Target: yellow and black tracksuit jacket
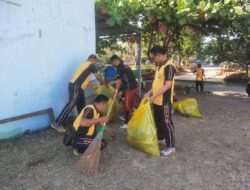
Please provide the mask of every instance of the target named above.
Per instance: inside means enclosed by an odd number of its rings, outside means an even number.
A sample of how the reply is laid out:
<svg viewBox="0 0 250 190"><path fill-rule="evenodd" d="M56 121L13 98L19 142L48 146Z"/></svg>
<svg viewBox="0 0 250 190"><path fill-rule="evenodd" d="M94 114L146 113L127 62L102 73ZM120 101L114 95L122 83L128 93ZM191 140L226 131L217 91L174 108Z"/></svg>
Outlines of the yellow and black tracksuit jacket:
<svg viewBox="0 0 250 190"><path fill-rule="evenodd" d="M197 68L196 73L196 81L203 81L203 76L204 72L203 68Z"/></svg>
<svg viewBox="0 0 250 190"><path fill-rule="evenodd" d="M172 81L172 87L162 94L156 97L153 103L153 104L158 105L162 105L165 103L172 103L173 101L174 82L175 81L174 77L176 70L171 60L169 60L163 65L157 66L155 74L155 76L152 87L153 93L153 95L157 93L165 84L166 81Z"/></svg>
<svg viewBox="0 0 250 190"><path fill-rule="evenodd" d="M76 72L73 76L73 77L70 81L70 83L79 85L80 87L81 85L81 89L85 89L87 86L90 80L91 74L92 73L97 73L98 70L97 69L94 64L88 61L86 62L79 67Z"/></svg>
<svg viewBox="0 0 250 190"><path fill-rule="evenodd" d="M94 138L96 136L97 132L96 125L94 124L89 127L81 127L81 120L82 118L91 119L95 119L99 118L100 114L97 111L94 105L89 105L84 108L75 120L73 124L73 126L76 132L76 136L81 138L88 137Z"/></svg>

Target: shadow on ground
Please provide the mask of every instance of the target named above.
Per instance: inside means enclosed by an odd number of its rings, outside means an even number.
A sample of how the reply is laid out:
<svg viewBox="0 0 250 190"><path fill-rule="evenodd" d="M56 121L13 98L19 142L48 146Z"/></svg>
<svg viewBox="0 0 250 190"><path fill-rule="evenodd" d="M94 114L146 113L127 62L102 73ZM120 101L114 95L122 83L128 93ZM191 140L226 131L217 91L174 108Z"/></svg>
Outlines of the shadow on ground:
<svg viewBox="0 0 250 190"><path fill-rule="evenodd" d="M119 121L110 124L116 134L116 138L109 141L108 147L102 151L100 171L98 175L93 177L87 177L80 174L75 170L75 164L78 158L73 155L70 147L65 147L62 143L62 135L50 129L34 134L24 136L20 138L6 141L0 143L0 190L23 189L31 189L42 190L47 189L96 190L104 189L111 190L183 190L250 190L250 104L248 99L244 99L231 97L220 97L207 94L192 94L188 96L197 97L203 115L202 119L187 118L176 114L173 117L176 129L176 133L177 154L173 155L168 158L162 158L152 157L128 146L126 142L126 131L119 128ZM181 99L185 97L182 95L177 98Z"/></svg>

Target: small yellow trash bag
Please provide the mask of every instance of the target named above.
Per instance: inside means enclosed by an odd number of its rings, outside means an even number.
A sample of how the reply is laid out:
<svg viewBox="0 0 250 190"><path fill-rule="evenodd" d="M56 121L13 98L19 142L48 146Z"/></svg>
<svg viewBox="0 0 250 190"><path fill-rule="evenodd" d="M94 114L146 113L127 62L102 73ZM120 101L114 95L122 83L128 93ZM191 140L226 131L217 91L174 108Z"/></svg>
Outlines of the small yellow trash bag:
<svg viewBox="0 0 250 190"><path fill-rule="evenodd" d="M144 98L138 108L134 113L131 119L128 124L127 133L127 138L128 144L129 144L135 148L154 156L160 156L160 154L157 136L155 125L150 105L148 98Z"/></svg>
<svg viewBox="0 0 250 190"><path fill-rule="evenodd" d="M199 118L203 117L202 116L201 112L199 110L197 100L193 98L187 98L181 101L179 101L173 104L173 108L179 112L181 114L185 116Z"/></svg>
<svg viewBox="0 0 250 190"><path fill-rule="evenodd" d="M110 108L112 101L112 99L115 93L115 89L110 85L102 85L100 86L96 89L97 94L101 94L105 95L109 98L108 105L105 111L104 112L104 113L106 116ZM111 121L112 120L114 119L118 116L119 110L119 102L117 98L114 101L112 108L112 109L109 116Z"/></svg>
<svg viewBox="0 0 250 190"><path fill-rule="evenodd" d="M110 85L103 85L99 86L96 90L97 94L102 94L108 97L108 98L112 98L113 97L115 93L115 89Z"/></svg>

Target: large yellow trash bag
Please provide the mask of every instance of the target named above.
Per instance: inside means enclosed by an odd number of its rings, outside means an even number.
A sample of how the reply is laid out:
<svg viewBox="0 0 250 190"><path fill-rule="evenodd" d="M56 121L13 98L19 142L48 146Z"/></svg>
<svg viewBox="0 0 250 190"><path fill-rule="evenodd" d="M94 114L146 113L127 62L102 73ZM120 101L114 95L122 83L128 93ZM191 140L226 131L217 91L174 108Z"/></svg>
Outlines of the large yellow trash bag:
<svg viewBox="0 0 250 190"><path fill-rule="evenodd" d="M112 99L115 93L115 89L110 85L102 85L100 86L96 89L97 94L101 94L106 95L109 99L108 105L105 111L104 112L104 113L106 116L110 108L112 101ZM112 120L114 119L118 116L119 110L119 103L118 99L115 99L113 104L112 109L109 116L111 121Z"/></svg>
<svg viewBox="0 0 250 190"><path fill-rule="evenodd" d="M157 136L154 120L148 98L144 98L138 108L134 113L131 119L128 124L127 133L127 140L130 145L142 151L154 156L160 156L160 154Z"/></svg>
<svg viewBox="0 0 250 190"><path fill-rule="evenodd" d="M177 110L180 113L185 116L199 118L203 117L202 116L201 112L199 110L197 100L193 98L187 98L181 101L179 101L173 104L173 108Z"/></svg>

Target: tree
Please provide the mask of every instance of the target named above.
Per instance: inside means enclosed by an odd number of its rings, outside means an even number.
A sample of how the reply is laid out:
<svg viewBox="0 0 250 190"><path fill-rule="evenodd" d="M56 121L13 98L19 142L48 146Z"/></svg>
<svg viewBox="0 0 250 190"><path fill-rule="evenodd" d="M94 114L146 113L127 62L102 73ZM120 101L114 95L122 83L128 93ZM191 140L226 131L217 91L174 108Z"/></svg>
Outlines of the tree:
<svg viewBox="0 0 250 190"><path fill-rule="evenodd" d="M237 10L239 14L238 16L233 18L232 21L231 26L227 32L227 35L223 34L219 35L216 39L207 44L201 51L201 54L205 55L203 54L209 55L214 57L214 61L218 63L226 61L229 61L240 64L246 71L246 75L248 78L248 68L250 64L250 15L246 8L243 6L240 10L237 6Z"/></svg>
<svg viewBox="0 0 250 190"><path fill-rule="evenodd" d="M117 25L130 24L137 26L141 26L144 32L143 36L143 40L148 50L148 54L149 56L149 51L153 45L158 44L164 45L162 47L168 48L170 53L175 53L182 52L185 35L194 41L202 36L207 36L212 34L217 36L230 35L235 27L235 23L233 21L242 14L242 6L246 5L245 1L229 0L220 1L206 0L199 1L185 0L100 0L96 2L96 7L99 12L108 18L107 24L113 26Z"/></svg>

